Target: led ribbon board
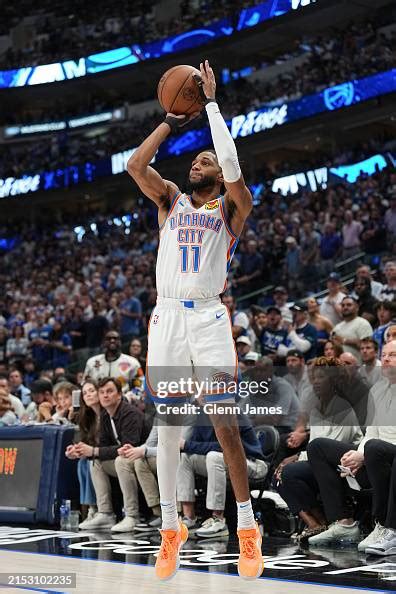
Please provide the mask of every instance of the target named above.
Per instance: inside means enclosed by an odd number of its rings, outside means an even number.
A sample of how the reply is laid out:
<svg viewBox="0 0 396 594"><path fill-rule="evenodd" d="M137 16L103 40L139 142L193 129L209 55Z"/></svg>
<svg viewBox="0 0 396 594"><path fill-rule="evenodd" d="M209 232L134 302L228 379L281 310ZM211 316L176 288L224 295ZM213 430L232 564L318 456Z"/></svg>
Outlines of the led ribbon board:
<svg viewBox="0 0 396 594"><path fill-rule="evenodd" d="M270 19L278 17L293 10L299 10L320 0L267 0L259 5L241 10L235 24L233 19L227 18L214 22L208 26L192 30L161 40L140 45L136 44L130 46L117 48L73 60L36 66L31 66L10 70L0 71L0 89L45 84L74 79L98 73L179 52L204 45L212 41L255 26Z"/></svg>
<svg viewBox="0 0 396 594"><path fill-rule="evenodd" d="M330 111L341 109L387 93L396 92L396 68L392 70L362 79L351 81L328 88L319 93L276 106L264 106L260 109L236 116L226 122L235 139L272 129L294 121ZM33 174L29 171L19 179L12 178L0 179L0 198L42 190L62 188L81 183L90 182L99 177L118 174L125 171L127 160L135 148L112 155L96 162L61 168L54 171ZM196 130L190 130L179 136L171 137L161 145L156 156L156 160L177 156L212 145L212 141L209 127ZM338 167L330 172L341 177L347 176L348 181L352 180L356 173L349 171L342 172Z"/></svg>

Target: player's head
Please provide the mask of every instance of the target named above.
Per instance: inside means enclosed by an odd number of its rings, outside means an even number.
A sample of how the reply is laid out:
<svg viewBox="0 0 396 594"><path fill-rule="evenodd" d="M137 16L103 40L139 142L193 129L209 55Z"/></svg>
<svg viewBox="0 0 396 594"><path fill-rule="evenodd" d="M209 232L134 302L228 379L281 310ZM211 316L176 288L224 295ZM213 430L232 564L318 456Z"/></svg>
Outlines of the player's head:
<svg viewBox="0 0 396 594"><path fill-rule="evenodd" d="M193 160L189 174L188 183L190 191L195 191L203 189L211 189L218 186L219 190L220 191L224 181L223 178L222 171L219 165L216 154L211 150L200 152Z"/></svg>

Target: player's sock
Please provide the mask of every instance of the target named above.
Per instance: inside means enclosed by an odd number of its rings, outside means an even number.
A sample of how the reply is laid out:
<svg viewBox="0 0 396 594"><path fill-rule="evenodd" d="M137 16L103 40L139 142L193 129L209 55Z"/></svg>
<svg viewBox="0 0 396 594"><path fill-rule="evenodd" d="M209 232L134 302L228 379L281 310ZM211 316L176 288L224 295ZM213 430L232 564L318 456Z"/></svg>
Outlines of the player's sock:
<svg viewBox="0 0 396 594"><path fill-rule="evenodd" d="M237 525L238 530L243 529L250 529L255 528L256 524L250 499L245 502L237 502L238 518L238 527Z"/></svg>
<svg viewBox="0 0 396 594"><path fill-rule="evenodd" d="M161 504L162 518L162 530L178 530L179 526L177 508L176 498L172 501L161 501L160 506Z"/></svg>
<svg viewBox="0 0 396 594"><path fill-rule="evenodd" d="M157 474L160 494L160 501L162 513L162 528L165 530L178 530L179 526L176 502L176 479L180 456L180 442L182 426L159 426L158 428L157 470Z"/></svg>

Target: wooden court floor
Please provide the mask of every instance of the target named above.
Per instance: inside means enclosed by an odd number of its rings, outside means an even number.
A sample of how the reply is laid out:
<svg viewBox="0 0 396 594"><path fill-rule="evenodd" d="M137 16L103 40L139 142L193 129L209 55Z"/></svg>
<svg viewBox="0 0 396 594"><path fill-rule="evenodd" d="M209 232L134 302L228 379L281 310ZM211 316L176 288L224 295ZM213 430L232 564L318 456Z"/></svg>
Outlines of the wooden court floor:
<svg viewBox="0 0 396 594"><path fill-rule="evenodd" d="M181 569L173 579L162 584L155 579L153 567L121 563L34 554L0 550L0 572L21 573L57 573L61 574L76 573L76 588L66 589L59 586L52 588L42 586L16 587L0 586L0 591L12 594L19 592L30 594L34 592L51 592L77 594L152 594L156 593L177 594L229 594L355 594L382 591L353 588L326 586L262 578L258 580L246 582L237 576Z"/></svg>

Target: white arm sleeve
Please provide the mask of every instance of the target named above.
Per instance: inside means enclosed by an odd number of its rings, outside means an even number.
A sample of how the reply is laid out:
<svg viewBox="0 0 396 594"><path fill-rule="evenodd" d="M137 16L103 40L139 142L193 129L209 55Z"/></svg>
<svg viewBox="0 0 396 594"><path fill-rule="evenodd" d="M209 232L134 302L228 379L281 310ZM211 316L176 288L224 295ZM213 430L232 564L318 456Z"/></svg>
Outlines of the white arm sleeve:
<svg viewBox="0 0 396 594"><path fill-rule="evenodd" d="M241 176L241 170L239 164L238 157L234 141L220 112L217 102L210 102L205 107L207 113L213 142L218 161L223 173L224 181L232 183L238 181Z"/></svg>

